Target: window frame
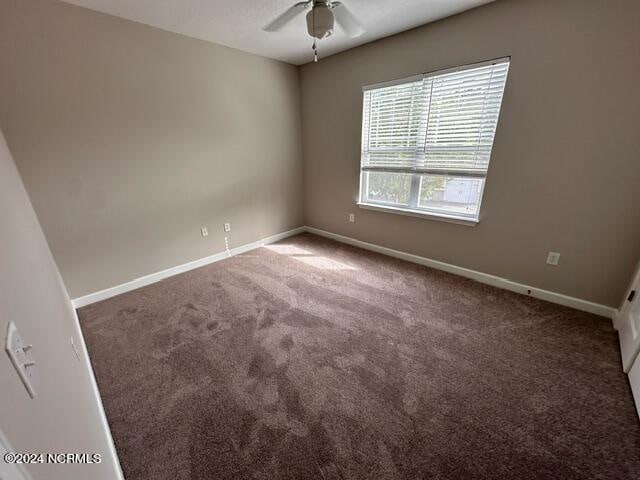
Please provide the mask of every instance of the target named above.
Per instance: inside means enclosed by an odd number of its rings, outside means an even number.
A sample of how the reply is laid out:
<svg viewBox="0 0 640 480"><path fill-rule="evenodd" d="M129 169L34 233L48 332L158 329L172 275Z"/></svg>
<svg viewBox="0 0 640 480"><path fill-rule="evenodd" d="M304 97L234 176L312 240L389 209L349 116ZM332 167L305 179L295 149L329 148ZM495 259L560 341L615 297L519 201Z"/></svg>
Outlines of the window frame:
<svg viewBox="0 0 640 480"><path fill-rule="evenodd" d="M368 180L362 180L372 171L360 171L360 188L359 199L356 203L361 208L369 210L403 214L409 216L440 220L453 223L475 226L479 221L480 208L484 193L486 177L453 177L456 178L480 178L484 181L478 197L478 211L476 215L471 215L457 214L451 211L439 210L436 208L425 208L418 205L423 174L417 173L412 174L409 196L409 202L406 204L386 202L377 200L363 199L363 195L366 195L366 189L368 185Z"/></svg>
<svg viewBox="0 0 640 480"><path fill-rule="evenodd" d="M490 162L500 119L508 75L511 64L511 56L505 56L489 60L442 69L432 71L386 82L363 86L362 109L361 161L359 167L359 189L357 205L361 208L371 210L439 220L473 226L479 223L482 203L487 180ZM420 170L402 167L394 168L383 168L370 169L363 166L363 141L365 137L364 99L367 91L415 82L419 80L483 67L502 63L508 63L505 82L501 95L489 160L486 170L479 172L448 171L441 169L436 171ZM420 194L424 176L442 176L452 178L479 179L482 183L478 196L476 214L465 214L438 208L420 207ZM370 199L368 190L369 174L376 172L385 172L411 175L411 182L409 192L409 199L408 204L394 203ZM367 139L371 132L366 132ZM417 166L417 158L413 163ZM429 102L432 98L430 93Z"/></svg>

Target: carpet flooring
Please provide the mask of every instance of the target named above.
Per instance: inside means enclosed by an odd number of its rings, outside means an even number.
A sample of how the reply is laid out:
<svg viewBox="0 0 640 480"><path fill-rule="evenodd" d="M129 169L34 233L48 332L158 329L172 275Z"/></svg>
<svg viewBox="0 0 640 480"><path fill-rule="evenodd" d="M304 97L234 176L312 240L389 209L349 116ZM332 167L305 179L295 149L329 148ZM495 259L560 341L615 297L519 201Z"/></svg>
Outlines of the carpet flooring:
<svg viewBox="0 0 640 480"><path fill-rule="evenodd" d="M640 426L626 378L621 371L617 338L609 320L314 236L303 234L80 309L79 316L126 480L239 479L640 479Z"/></svg>

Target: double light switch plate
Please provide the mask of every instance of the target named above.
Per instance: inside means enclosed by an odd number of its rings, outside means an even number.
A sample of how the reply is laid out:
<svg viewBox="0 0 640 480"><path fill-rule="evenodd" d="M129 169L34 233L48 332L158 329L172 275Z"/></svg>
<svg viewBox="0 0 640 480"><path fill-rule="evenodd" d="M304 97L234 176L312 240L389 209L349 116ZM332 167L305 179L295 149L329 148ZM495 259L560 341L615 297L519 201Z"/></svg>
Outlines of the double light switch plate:
<svg viewBox="0 0 640 480"><path fill-rule="evenodd" d="M31 397L35 397L35 391L34 387L35 379L35 363L32 352L32 346L24 343L19 334L17 328L13 322L9 322L7 332L6 343L5 348L19 376Z"/></svg>

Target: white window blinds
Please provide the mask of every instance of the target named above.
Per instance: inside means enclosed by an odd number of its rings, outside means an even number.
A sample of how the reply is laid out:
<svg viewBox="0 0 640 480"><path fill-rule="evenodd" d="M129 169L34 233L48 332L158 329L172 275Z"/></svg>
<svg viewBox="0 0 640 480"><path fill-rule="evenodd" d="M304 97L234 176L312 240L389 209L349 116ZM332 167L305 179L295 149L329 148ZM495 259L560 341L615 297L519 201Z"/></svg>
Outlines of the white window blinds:
<svg viewBox="0 0 640 480"><path fill-rule="evenodd" d="M424 75L390 85L365 88L364 95L361 171L377 171L449 175L460 177L484 177L487 171L509 66L509 58Z"/></svg>

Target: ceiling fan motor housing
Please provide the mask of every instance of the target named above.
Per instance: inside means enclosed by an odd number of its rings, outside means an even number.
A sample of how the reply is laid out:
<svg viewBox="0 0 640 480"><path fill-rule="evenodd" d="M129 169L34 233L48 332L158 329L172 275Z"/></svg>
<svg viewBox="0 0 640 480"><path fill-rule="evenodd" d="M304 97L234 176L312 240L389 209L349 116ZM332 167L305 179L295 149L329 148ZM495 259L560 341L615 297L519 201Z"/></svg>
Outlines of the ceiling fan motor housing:
<svg viewBox="0 0 640 480"><path fill-rule="evenodd" d="M313 8L308 13L306 17L308 30L309 35L318 39L322 39L331 35L334 27L334 16L328 4L324 2L314 2Z"/></svg>

